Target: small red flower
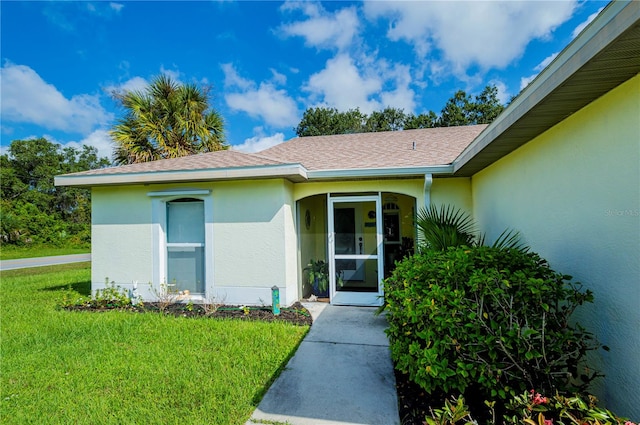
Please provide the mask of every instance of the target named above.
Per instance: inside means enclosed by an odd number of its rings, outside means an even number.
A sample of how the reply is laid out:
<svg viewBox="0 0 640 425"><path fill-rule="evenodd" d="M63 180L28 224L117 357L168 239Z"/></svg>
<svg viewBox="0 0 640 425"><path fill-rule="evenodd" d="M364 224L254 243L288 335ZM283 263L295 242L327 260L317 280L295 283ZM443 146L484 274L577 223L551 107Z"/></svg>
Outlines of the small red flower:
<svg viewBox="0 0 640 425"><path fill-rule="evenodd" d="M534 389L530 390L531 398L532 403L535 405L545 404L549 401L547 397L543 397L540 393L536 393Z"/></svg>
<svg viewBox="0 0 640 425"><path fill-rule="evenodd" d="M534 389L532 389L531 391L530 389L531 400L534 405L546 404L549 401L547 397L543 397L540 393L536 393Z"/></svg>

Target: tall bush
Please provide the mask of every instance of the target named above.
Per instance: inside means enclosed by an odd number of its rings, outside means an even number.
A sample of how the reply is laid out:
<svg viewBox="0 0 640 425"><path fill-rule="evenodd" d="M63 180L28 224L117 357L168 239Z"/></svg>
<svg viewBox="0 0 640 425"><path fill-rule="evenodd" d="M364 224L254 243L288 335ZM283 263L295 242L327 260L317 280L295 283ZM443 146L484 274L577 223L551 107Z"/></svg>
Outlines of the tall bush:
<svg viewBox="0 0 640 425"><path fill-rule="evenodd" d="M483 399L496 398L501 401L531 388L549 393L582 391L598 374L583 367L581 361L587 351L598 347L592 336L578 325L570 325L570 316L578 306L594 299L590 291L582 291L579 283L571 283L571 277L554 272L538 254L518 250L487 247L451 247L443 251L429 250L399 262L391 277L385 280L385 300L389 323L388 333L392 357L398 368L429 393L470 394L477 400L479 391Z"/></svg>

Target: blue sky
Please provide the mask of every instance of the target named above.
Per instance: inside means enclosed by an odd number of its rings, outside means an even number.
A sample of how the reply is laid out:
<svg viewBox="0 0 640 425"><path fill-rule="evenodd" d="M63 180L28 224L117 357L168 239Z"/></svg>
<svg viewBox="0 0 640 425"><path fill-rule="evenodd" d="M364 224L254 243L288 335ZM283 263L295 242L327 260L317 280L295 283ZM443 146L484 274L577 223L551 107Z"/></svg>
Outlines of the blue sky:
<svg viewBox="0 0 640 425"><path fill-rule="evenodd" d="M346 110L357 107L366 114L390 105L417 114L431 110L438 113L455 91L461 88L471 95L479 93L487 84L495 84L503 101L510 99L540 72L608 2L605 1L463 1L345 2L206 1L184 2L160 1L31 2L5 1L0 2L1 30L1 146L3 152L12 140L43 136L64 146L95 145L102 156L110 156L111 148L108 130L122 113L109 95L114 90L140 89L157 74L164 73L184 82L212 85L212 104L225 120L227 140L236 150L258 151L295 136L294 129L308 107L325 106Z"/></svg>

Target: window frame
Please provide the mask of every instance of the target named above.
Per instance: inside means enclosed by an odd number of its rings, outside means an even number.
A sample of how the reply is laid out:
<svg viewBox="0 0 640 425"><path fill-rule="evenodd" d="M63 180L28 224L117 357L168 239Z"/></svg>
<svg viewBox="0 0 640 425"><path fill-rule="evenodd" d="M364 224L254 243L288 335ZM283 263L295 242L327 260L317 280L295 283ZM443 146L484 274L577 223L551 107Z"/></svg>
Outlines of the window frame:
<svg viewBox="0 0 640 425"><path fill-rule="evenodd" d="M168 244L167 239L167 203L173 201L185 198L191 198L196 200L203 201L204 207L204 294L190 294L188 298L194 301L205 301L214 294L214 264L213 211L213 195L211 190L205 189L178 189L153 192L146 193L151 199L152 209L152 243L153 261L152 280L151 284L156 290L160 290L160 285L167 282L167 270L168 256L167 249L170 245L177 246L181 244Z"/></svg>

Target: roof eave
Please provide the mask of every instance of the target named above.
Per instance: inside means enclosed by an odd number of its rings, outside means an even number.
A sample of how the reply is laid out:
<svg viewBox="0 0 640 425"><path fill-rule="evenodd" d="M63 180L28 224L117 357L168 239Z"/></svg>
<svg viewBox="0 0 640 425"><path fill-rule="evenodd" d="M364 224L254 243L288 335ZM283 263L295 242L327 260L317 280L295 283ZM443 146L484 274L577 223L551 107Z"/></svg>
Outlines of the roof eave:
<svg viewBox="0 0 640 425"><path fill-rule="evenodd" d="M194 182L199 181L214 181L283 178L295 182L302 182L307 180L307 171L301 164L289 164L285 165L241 167L215 169L193 170L159 171L136 173L122 173L89 175L77 174L64 175L55 177L55 186L86 187L137 184Z"/></svg>
<svg viewBox="0 0 640 425"><path fill-rule="evenodd" d="M610 78L606 81L591 85L586 93L584 87L570 88L569 83L577 77L599 55L626 32L631 30L640 21L640 2L611 2L593 22L556 57L553 62L532 81L494 122L489 125L453 162L453 175L464 176L471 176L534 138L576 111L632 76L640 70L636 62L631 70L616 80ZM561 102L562 96L557 93L563 86L568 90L580 91L581 98L569 104ZM603 75L603 81L611 76ZM546 114L544 121L539 118Z"/></svg>

